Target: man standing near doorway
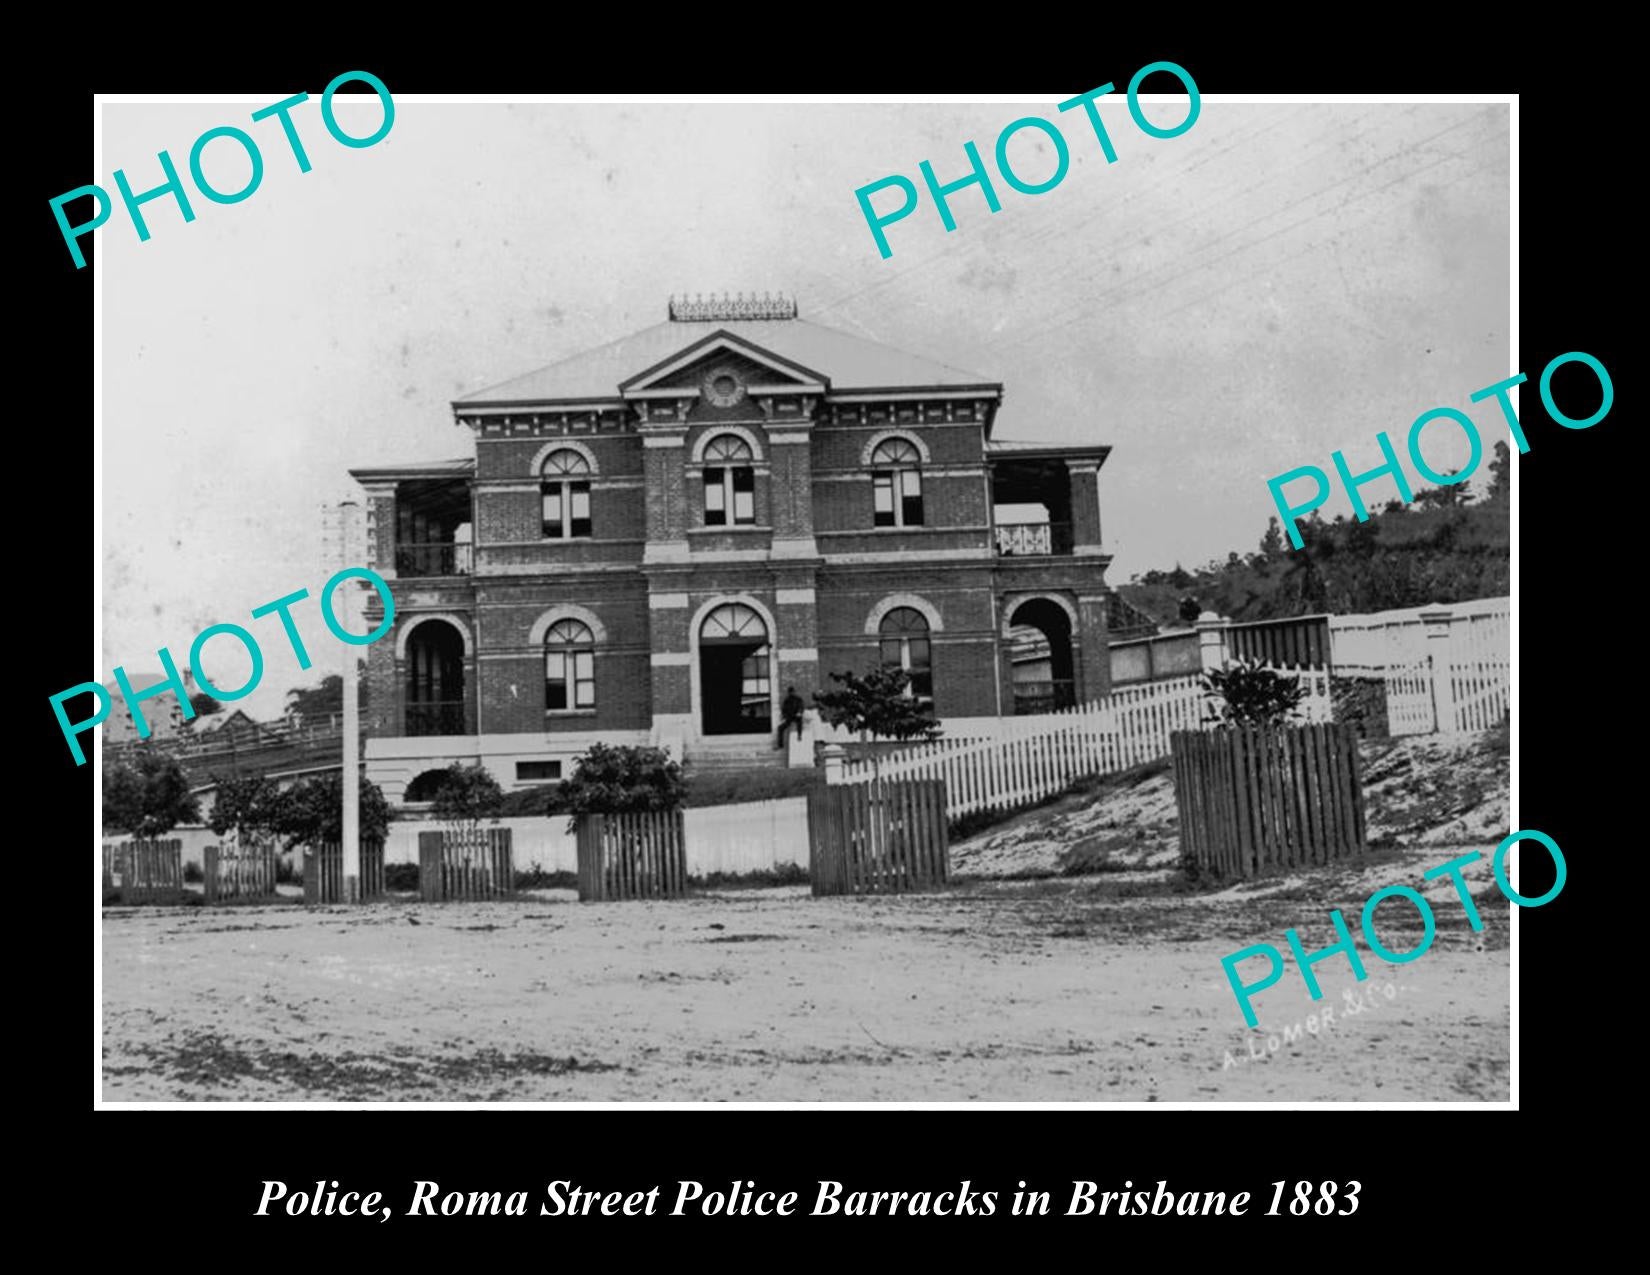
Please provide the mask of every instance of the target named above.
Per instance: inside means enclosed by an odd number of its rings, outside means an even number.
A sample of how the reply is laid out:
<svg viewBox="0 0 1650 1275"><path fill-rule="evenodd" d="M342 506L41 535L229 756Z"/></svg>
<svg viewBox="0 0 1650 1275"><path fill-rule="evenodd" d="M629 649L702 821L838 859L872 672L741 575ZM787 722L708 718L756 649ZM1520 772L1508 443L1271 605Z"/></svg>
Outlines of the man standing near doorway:
<svg viewBox="0 0 1650 1275"><path fill-rule="evenodd" d="M793 685L789 687L781 706L782 721L778 734L778 747L783 749L787 742L787 729L792 731L791 739L795 739L800 735L805 704Z"/></svg>

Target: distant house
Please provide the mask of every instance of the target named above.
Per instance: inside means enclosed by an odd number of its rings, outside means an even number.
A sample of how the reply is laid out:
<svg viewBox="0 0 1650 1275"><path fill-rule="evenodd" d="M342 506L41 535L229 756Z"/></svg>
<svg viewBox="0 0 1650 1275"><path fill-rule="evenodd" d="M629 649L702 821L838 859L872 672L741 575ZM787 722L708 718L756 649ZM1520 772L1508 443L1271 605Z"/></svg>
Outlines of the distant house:
<svg viewBox="0 0 1650 1275"><path fill-rule="evenodd" d="M183 717L180 702L174 691L142 701L139 706L149 730L149 740L163 740L173 738L189 726ZM102 743L106 746L138 741L140 737L132 713L121 694L111 689L112 707L102 726ZM164 682L166 677L157 672L127 674L133 690L137 692ZM181 676L187 694L194 691L191 669L183 669ZM112 675L104 679L104 686L116 688L116 679Z"/></svg>

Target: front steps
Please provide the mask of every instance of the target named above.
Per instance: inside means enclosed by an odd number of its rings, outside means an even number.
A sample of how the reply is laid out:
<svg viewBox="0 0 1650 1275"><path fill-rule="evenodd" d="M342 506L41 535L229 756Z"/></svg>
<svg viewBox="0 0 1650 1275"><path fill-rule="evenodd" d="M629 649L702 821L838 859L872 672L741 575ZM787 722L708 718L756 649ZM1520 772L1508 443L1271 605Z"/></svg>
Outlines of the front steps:
<svg viewBox="0 0 1650 1275"><path fill-rule="evenodd" d="M775 746L775 736L753 734L718 737L694 741L685 746L685 769L698 772L761 769L786 769L788 760L786 751Z"/></svg>

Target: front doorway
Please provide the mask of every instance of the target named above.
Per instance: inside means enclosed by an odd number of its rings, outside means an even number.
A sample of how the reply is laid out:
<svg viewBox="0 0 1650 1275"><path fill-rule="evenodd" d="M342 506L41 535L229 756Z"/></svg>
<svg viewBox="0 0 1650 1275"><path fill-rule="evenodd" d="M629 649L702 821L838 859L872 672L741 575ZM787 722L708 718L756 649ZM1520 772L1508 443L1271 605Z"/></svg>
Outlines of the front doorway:
<svg viewBox="0 0 1650 1275"><path fill-rule="evenodd" d="M739 603L728 603L713 610L702 622L699 641L701 726L704 735L766 734L772 731L771 651L765 622L753 608Z"/></svg>

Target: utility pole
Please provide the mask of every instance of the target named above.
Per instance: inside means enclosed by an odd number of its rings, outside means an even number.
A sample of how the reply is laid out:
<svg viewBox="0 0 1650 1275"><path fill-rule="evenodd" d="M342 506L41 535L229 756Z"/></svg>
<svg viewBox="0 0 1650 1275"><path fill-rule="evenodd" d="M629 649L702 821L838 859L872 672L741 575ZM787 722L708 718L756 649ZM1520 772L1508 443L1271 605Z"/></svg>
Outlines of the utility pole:
<svg viewBox="0 0 1650 1275"><path fill-rule="evenodd" d="M342 780L341 842L343 902L360 902L360 849L359 834L360 778L359 756L360 750L359 691L355 647L340 644L342 704L341 772ZM336 510L325 510L324 543L325 570L329 576L342 568L366 565L365 521L362 508L354 501L342 501ZM361 580L352 578L343 582L333 595L339 623L349 633L362 631Z"/></svg>

